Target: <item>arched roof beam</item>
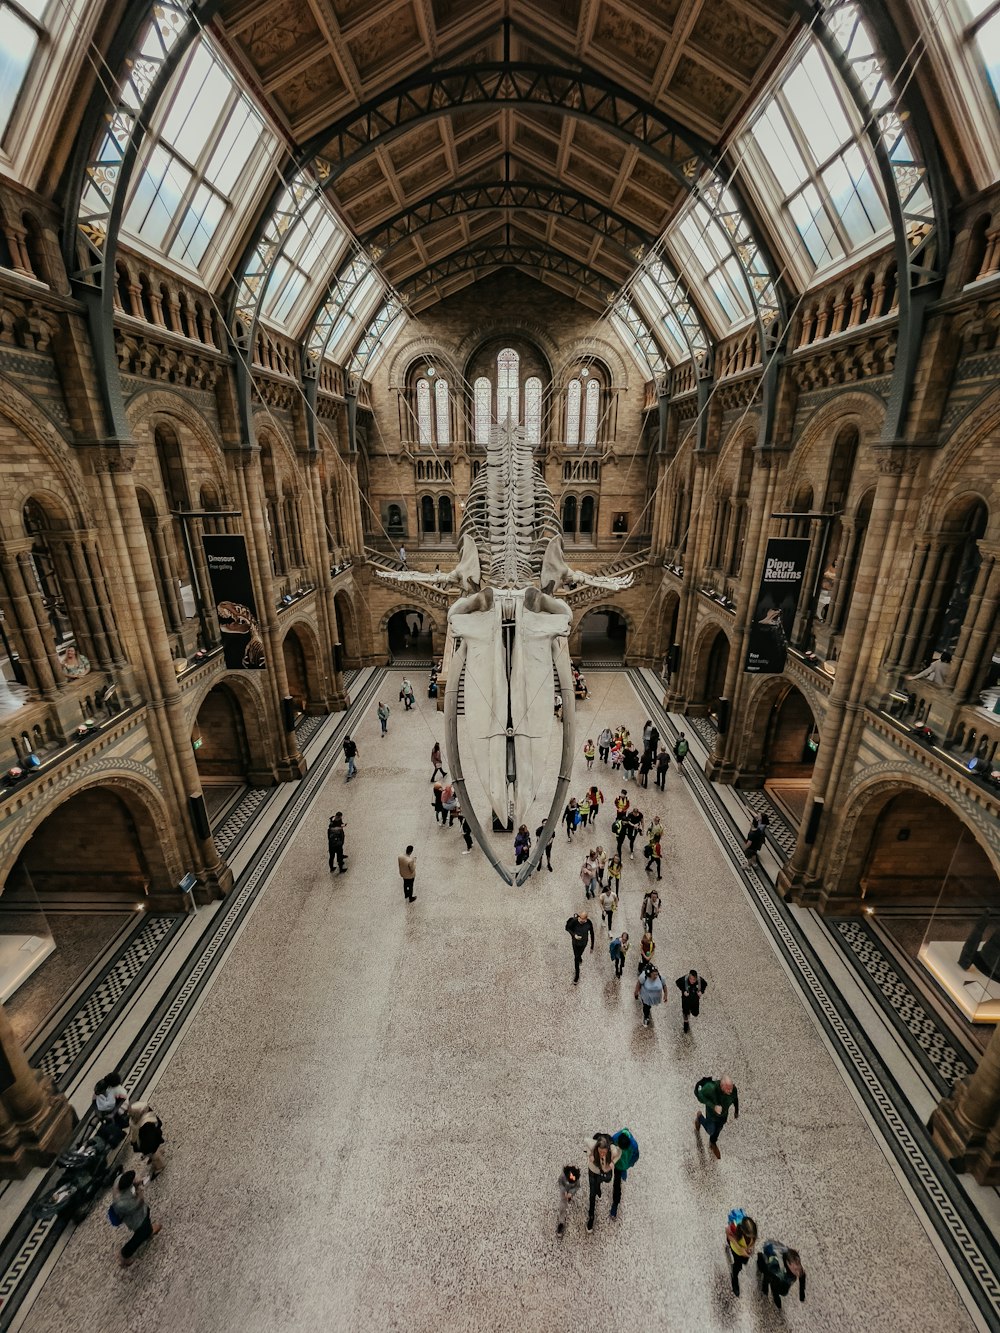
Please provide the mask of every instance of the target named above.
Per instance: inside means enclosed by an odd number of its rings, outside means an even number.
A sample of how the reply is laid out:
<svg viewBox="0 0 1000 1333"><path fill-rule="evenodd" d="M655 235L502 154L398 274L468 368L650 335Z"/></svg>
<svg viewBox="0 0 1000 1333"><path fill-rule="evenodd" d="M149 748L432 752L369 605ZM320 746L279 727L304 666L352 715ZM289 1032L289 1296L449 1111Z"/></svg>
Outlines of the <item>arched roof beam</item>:
<svg viewBox="0 0 1000 1333"><path fill-rule="evenodd" d="M594 230L629 254L633 261L638 261L644 251L655 243L656 236L621 215L609 210L583 193L560 185L547 185L531 181L512 180L503 182L475 182L436 191L418 200L361 236L361 244L387 252L396 244L434 223L472 212L510 208L553 213Z"/></svg>
<svg viewBox="0 0 1000 1333"><path fill-rule="evenodd" d="M884 426L884 438L891 441L902 437L915 378L926 306L937 296L946 271L949 249L947 189L932 129L916 80L907 76L903 92L897 97L885 69L894 67L902 77L913 54L905 51L881 0L866 0L863 8L854 0L795 0L798 8L839 72L865 121L867 135L872 145L892 224L897 263L899 314L896 357Z"/></svg>
<svg viewBox="0 0 1000 1333"><path fill-rule="evenodd" d="M590 70L573 70L523 63L493 62L466 68L422 71L336 122L305 144L301 164L311 163L324 188L330 189L342 174L380 146L384 146L421 124L463 108L537 104L598 125L603 131L638 149L697 197L733 239L733 255L740 266L757 320L762 349L772 346L784 332L785 312L772 258L736 185L723 182L713 168L708 147L665 113ZM264 219L242 258L230 322L240 338L252 338L270 271L281 251L283 239L275 234L266 209Z"/></svg>
<svg viewBox="0 0 1000 1333"><path fill-rule="evenodd" d="M378 310L347 360L347 373L360 381L365 378L369 364L378 351L389 330L395 323L404 310L404 306L397 296L393 295Z"/></svg>

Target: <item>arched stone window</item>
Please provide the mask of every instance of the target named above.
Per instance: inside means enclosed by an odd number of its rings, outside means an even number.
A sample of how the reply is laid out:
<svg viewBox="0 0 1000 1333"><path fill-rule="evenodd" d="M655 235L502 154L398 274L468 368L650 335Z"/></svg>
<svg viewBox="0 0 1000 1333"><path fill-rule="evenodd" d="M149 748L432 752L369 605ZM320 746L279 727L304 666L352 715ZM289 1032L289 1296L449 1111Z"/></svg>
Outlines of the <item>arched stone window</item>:
<svg viewBox="0 0 1000 1333"><path fill-rule="evenodd" d="M585 397L583 443L584 447L596 445L598 436L600 413L600 382L592 375L588 379Z"/></svg>
<svg viewBox="0 0 1000 1333"><path fill-rule="evenodd" d="M564 498L562 509L562 526L564 534L570 534L575 535L577 523L577 498L573 495L569 495Z"/></svg>
<svg viewBox="0 0 1000 1333"><path fill-rule="evenodd" d="M425 377L417 381L416 390L418 440L421 445L430 446L433 441L433 433L430 383Z"/></svg>
<svg viewBox="0 0 1000 1333"><path fill-rule="evenodd" d="M519 377L520 357L515 349L508 347L500 351L497 358L497 418L500 423L504 423L509 415L512 424L517 425L520 419L519 405Z"/></svg>
<svg viewBox="0 0 1000 1333"><path fill-rule="evenodd" d="M439 378L436 383L434 392L435 404L435 419L437 443L441 445L450 445L451 438L449 390L448 381Z"/></svg>
<svg viewBox="0 0 1000 1333"><path fill-rule="evenodd" d="M421 531L427 533L432 533L435 529L435 507L433 497L426 495L421 498Z"/></svg>
<svg viewBox="0 0 1000 1333"><path fill-rule="evenodd" d="M438 527L441 535L453 533L453 509L451 497L444 495L439 498L438 505Z"/></svg>
<svg viewBox="0 0 1000 1333"><path fill-rule="evenodd" d="M541 443L542 389L542 382L536 375L526 379L524 398L526 442L531 445L536 446Z"/></svg>
<svg viewBox="0 0 1000 1333"><path fill-rule="evenodd" d="M484 447L488 444L491 421L491 401L492 395L490 381L486 376L476 378L474 385L474 435L476 444Z"/></svg>
<svg viewBox="0 0 1000 1333"><path fill-rule="evenodd" d="M595 529L595 520L596 506L595 497L587 495L582 498L580 508L579 531L581 535L592 536Z"/></svg>
<svg viewBox="0 0 1000 1333"><path fill-rule="evenodd" d="M569 446L575 446L579 443L581 422L582 385L580 379L574 378L569 383L567 387L566 406L565 443Z"/></svg>

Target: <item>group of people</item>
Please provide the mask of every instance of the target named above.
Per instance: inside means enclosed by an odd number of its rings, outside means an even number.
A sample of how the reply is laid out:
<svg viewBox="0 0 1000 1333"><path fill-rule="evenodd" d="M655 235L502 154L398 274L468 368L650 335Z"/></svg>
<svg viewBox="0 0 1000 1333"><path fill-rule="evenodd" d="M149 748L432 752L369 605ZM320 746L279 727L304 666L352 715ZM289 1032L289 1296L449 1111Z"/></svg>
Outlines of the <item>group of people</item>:
<svg viewBox="0 0 1000 1333"><path fill-rule="evenodd" d="M776 1307L780 1309L783 1297L797 1284L800 1302L805 1302L806 1274L799 1252L775 1240L769 1240L764 1242L756 1258L756 1268L761 1277L761 1290L764 1295L771 1293ZM743 1210L738 1208L729 1212L725 1234L726 1250L730 1265L732 1291L735 1296L740 1296L739 1277L742 1269L748 1265L753 1257L758 1235L757 1223Z"/></svg>
<svg viewBox="0 0 1000 1333"><path fill-rule="evenodd" d="M107 1218L114 1227L123 1226L132 1234L121 1247L119 1261L122 1267L131 1267L139 1249L161 1230L161 1224L153 1223L144 1192L145 1187L163 1171L165 1164L162 1122L149 1103L131 1102L118 1072L114 1070L95 1084L92 1106L96 1119L96 1137L107 1152L115 1151L127 1134L132 1148L141 1161L141 1171L131 1169L121 1172L116 1179Z"/></svg>
<svg viewBox="0 0 1000 1333"><path fill-rule="evenodd" d="M648 787L650 773L655 773L656 784L661 791L665 790L667 775L671 762L671 755L666 746L661 744L658 728L648 718L644 726L640 746L633 742L629 729L623 725L616 728L604 727L597 738L596 747L593 738L587 738L583 751L588 771L592 769L596 757L602 764L609 765L613 771L622 771L627 779L637 781L644 787ZM681 773L690 748L684 732L680 732L673 746L673 757Z"/></svg>

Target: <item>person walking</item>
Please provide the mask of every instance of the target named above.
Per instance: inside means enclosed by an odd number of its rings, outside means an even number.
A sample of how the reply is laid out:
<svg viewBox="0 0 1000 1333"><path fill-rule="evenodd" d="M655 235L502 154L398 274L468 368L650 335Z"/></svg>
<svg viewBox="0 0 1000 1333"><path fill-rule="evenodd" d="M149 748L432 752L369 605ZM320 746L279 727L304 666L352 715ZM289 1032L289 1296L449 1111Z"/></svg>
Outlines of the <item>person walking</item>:
<svg viewBox="0 0 1000 1333"><path fill-rule="evenodd" d="M642 745L644 750L648 750L650 746L650 742L653 730L653 724L651 720L647 719L643 727L642 736Z"/></svg>
<svg viewBox="0 0 1000 1333"><path fill-rule="evenodd" d="M615 799L614 804L616 816L620 818L624 818L628 811L630 806L630 802L626 790L623 788L620 793Z"/></svg>
<svg viewBox="0 0 1000 1333"><path fill-rule="evenodd" d="M798 1282L800 1303L805 1301L806 1287L806 1274L799 1252L774 1239L764 1242L757 1260L757 1268L762 1280L761 1291L765 1296L771 1291L775 1306L780 1309L782 1298L787 1295L793 1286Z"/></svg>
<svg viewBox="0 0 1000 1333"><path fill-rule="evenodd" d="M399 548L399 562L404 570L407 566L407 562L405 546L401 544Z"/></svg>
<svg viewBox="0 0 1000 1333"><path fill-rule="evenodd" d="M399 695L399 700L403 702L405 711L409 711L413 708L415 701L415 696L412 684L408 678L403 678Z"/></svg>
<svg viewBox="0 0 1000 1333"><path fill-rule="evenodd" d="M148 1169L150 1181L161 1173L165 1166L164 1147L164 1138L161 1119L148 1103L131 1103L128 1112L130 1125L129 1136L131 1145L135 1153L141 1155Z"/></svg>
<svg viewBox="0 0 1000 1333"><path fill-rule="evenodd" d="M609 939L613 932L614 917L619 905L618 894L610 888L601 893L600 900L602 915L607 920L607 928Z"/></svg>
<svg viewBox="0 0 1000 1333"><path fill-rule="evenodd" d="M600 806L604 803L604 794L596 785L589 788L585 798L588 815L588 824L595 824L597 818Z"/></svg>
<svg viewBox="0 0 1000 1333"><path fill-rule="evenodd" d="M645 869L648 873L655 867L658 882L662 879L661 867L662 857L662 846L659 836L651 833L649 840L646 845L647 861Z"/></svg>
<svg viewBox="0 0 1000 1333"><path fill-rule="evenodd" d="M442 778L447 777L447 772L443 767L443 759L441 747L439 742L435 740L432 749L431 756L433 767L431 782L433 783L440 772Z"/></svg>
<svg viewBox="0 0 1000 1333"><path fill-rule="evenodd" d="M628 1127L624 1127L611 1137L612 1145L621 1149L621 1155L614 1168L612 1203L609 1216L613 1221L616 1217L621 1200L622 1187L627 1180L628 1173L637 1163L640 1155L638 1142Z"/></svg>
<svg viewBox="0 0 1000 1333"><path fill-rule="evenodd" d="M658 729L654 723L648 721L643 732L643 743L644 749L648 751L654 759L659 748L660 736Z"/></svg>
<svg viewBox="0 0 1000 1333"><path fill-rule="evenodd" d="M342 814L339 810L331 817L328 827L328 839L329 867L331 874L334 869L334 862L336 861L339 875L345 873L345 827Z"/></svg>
<svg viewBox="0 0 1000 1333"><path fill-rule="evenodd" d="M689 1032L689 1022L691 1017L697 1017L700 1011L700 1000L707 987L707 981L699 975L696 970L692 969L685 975L676 979L676 984L681 993L681 1000L684 1032Z"/></svg>
<svg viewBox="0 0 1000 1333"><path fill-rule="evenodd" d="M598 845L595 850L595 859L597 867L597 871L598 885L602 888L604 887L606 867L607 867L607 855L602 846Z"/></svg>
<svg viewBox="0 0 1000 1333"><path fill-rule="evenodd" d="M433 785L432 792L433 805L435 813L435 820L443 826L447 823L447 813L444 809L443 802L444 785L438 782Z"/></svg>
<svg viewBox="0 0 1000 1333"><path fill-rule="evenodd" d="M605 727L600 733L598 739L598 753L601 763L608 764L610 749L614 739L610 728Z"/></svg>
<svg viewBox="0 0 1000 1333"><path fill-rule="evenodd" d="M656 947L655 942L650 932L647 930L642 936L640 942L640 955L638 971L640 975L653 964Z"/></svg>
<svg viewBox="0 0 1000 1333"><path fill-rule="evenodd" d="M624 930L620 936L611 940L609 946L609 953L615 967L615 975L618 980L623 974L629 947L629 935Z"/></svg>
<svg viewBox="0 0 1000 1333"><path fill-rule="evenodd" d="M653 1026L651 1014L652 1008L661 1004L665 998L665 990L662 979L655 965L651 963L639 974L634 993L635 997L641 1000L643 1013L643 1027Z"/></svg>
<svg viewBox="0 0 1000 1333"><path fill-rule="evenodd" d="M668 752L666 748L661 746L656 757L656 784L661 791L665 791L665 787L667 775L671 760Z"/></svg>
<svg viewBox="0 0 1000 1333"><path fill-rule="evenodd" d="M344 757L347 765L347 782L353 779L357 773L356 762L359 754L357 744L348 734L344 739L343 746Z"/></svg>
<svg viewBox="0 0 1000 1333"><path fill-rule="evenodd" d="M595 936L593 926L586 911L582 911L568 918L565 927L566 931L570 933L574 957L574 984L578 984L580 973L580 964L589 938L591 952L593 952Z"/></svg>
<svg viewBox="0 0 1000 1333"><path fill-rule="evenodd" d="M571 840L581 820L581 816L578 801L576 797L570 797L569 801L565 809L563 817L567 832L567 840Z"/></svg>
<svg viewBox="0 0 1000 1333"><path fill-rule="evenodd" d="M769 822L769 816L765 813L754 820L746 836L744 847L744 851L748 865L756 862L759 866L759 854L765 843L766 837L766 832Z"/></svg>
<svg viewBox="0 0 1000 1333"><path fill-rule="evenodd" d="M596 752L594 742L592 738L588 738L583 749L586 765L588 771L592 770Z"/></svg>
<svg viewBox="0 0 1000 1333"><path fill-rule="evenodd" d="M610 749L610 758L612 771L617 771L622 768L622 763L624 748L622 740L620 736L616 735L612 741Z"/></svg>
<svg viewBox="0 0 1000 1333"><path fill-rule="evenodd" d="M514 840L515 864L519 866L526 863L529 859L531 847L531 839L526 825L522 824L519 828Z"/></svg>
<svg viewBox="0 0 1000 1333"><path fill-rule="evenodd" d="M644 749L641 756L639 763L640 785L644 788L648 788L648 784L649 774L652 769L654 761L652 752L648 749Z"/></svg>
<svg viewBox="0 0 1000 1333"><path fill-rule="evenodd" d="M596 1133L588 1148L589 1204L587 1224L587 1232L593 1232L596 1200L601 1196L603 1184L612 1182L614 1169L621 1157L621 1149L611 1143L610 1136L605 1133Z"/></svg>
<svg viewBox="0 0 1000 1333"><path fill-rule="evenodd" d="M660 897L656 889L650 889L644 896L640 914L648 934L652 935L654 923L660 912L661 906Z"/></svg>
<svg viewBox="0 0 1000 1333"><path fill-rule="evenodd" d="M596 895L597 883L597 870L595 853L592 849L586 855L580 869L579 875L585 889L585 896L589 899Z"/></svg>
<svg viewBox="0 0 1000 1333"><path fill-rule="evenodd" d="M137 1180L135 1172L130 1170L122 1173L116 1181L108 1216L114 1225L125 1225L133 1235L121 1248L119 1262L123 1268L131 1267L138 1249L161 1230L161 1224L151 1222L150 1211L144 1197L142 1182Z"/></svg>
<svg viewBox="0 0 1000 1333"><path fill-rule="evenodd" d="M695 1087L695 1096L705 1109L695 1116L695 1132L700 1134L702 1127L709 1135L709 1147L716 1159L722 1159L717 1141L732 1109L735 1119L739 1119L739 1107L738 1090L730 1077L724 1075L721 1079L705 1078L699 1080Z"/></svg>
<svg viewBox="0 0 1000 1333"><path fill-rule="evenodd" d="M554 830L550 835L544 851L544 857L549 873L553 870L551 859L552 849L555 839ZM536 839L540 839L544 832L544 824L537 827L535 835ZM541 870L542 860L540 857L536 869L536 873Z"/></svg>
<svg viewBox="0 0 1000 1333"><path fill-rule="evenodd" d="M634 781L639 767L639 753L631 743L624 748L622 755L622 767L626 777L629 780Z"/></svg>
<svg viewBox="0 0 1000 1333"><path fill-rule="evenodd" d="M461 830L463 838L466 844L466 849L460 854L467 855L473 851L473 838L471 826L463 814L461 821Z"/></svg>
<svg viewBox="0 0 1000 1333"><path fill-rule="evenodd" d="M570 1206L576 1197L580 1187L580 1170L577 1166L568 1165L563 1167L558 1180L559 1203L556 1233L559 1237L564 1234Z"/></svg>
<svg viewBox="0 0 1000 1333"><path fill-rule="evenodd" d="M456 819L460 818L460 809L457 791L452 784L446 784L442 791L442 824L446 817L448 827L452 826Z"/></svg>
<svg viewBox="0 0 1000 1333"><path fill-rule="evenodd" d="M728 1215L726 1231L726 1240L731 1262L731 1282L733 1295L740 1296L739 1277L741 1270L750 1262L757 1239L757 1227L755 1221L741 1209L734 1209Z"/></svg>
<svg viewBox="0 0 1000 1333"><path fill-rule="evenodd" d="M673 748L674 752L674 757L677 763L679 772L683 773L684 769L684 763L690 749L689 744L683 731L681 731Z"/></svg>
<svg viewBox="0 0 1000 1333"><path fill-rule="evenodd" d="M637 836L642 832L644 821L643 812L637 807L631 807L626 816L626 834L628 838L630 851L630 858L634 860L634 848Z"/></svg>
<svg viewBox="0 0 1000 1333"><path fill-rule="evenodd" d="M607 879L608 887L613 890L620 898L620 890L622 870L622 863L620 855L615 854L609 861L607 867Z"/></svg>
<svg viewBox="0 0 1000 1333"><path fill-rule="evenodd" d="M622 854L623 847L628 831L627 817L623 815L618 817L612 825L612 831L616 839L616 854L620 862Z"/></svg>
<svg viewBox="0 0 1000 1333"><path fill-rule="evenodd" d="M415 902L414 888L416 861L413 845L408 845L404 854L398 856L398 868L403 884L404 899L409 902Z"/></svg>
<svg viewBox="0 0 1000 1333"><path fill-rule="evenodd" d="M377 707L377 715L381 730L381 737L385 738L387 731L387 726L390 713L390 709L385 703L380 701Z"/></svg>

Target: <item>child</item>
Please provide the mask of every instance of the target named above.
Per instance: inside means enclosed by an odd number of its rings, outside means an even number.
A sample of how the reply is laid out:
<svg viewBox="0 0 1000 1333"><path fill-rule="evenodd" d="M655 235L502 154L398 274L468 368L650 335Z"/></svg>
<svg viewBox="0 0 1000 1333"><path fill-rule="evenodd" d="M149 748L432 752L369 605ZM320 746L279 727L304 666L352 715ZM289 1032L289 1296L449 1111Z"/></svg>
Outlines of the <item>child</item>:
<svg viewBox="0 0 1000 1333"><path fill-rule="evenodd" d="M583 751L588 771L592 769L596 753L594 742L592 738L588 738L585 744Z"/></svg>
<svg viewBox="0 0 1000 1333"><path fill-rule="evenodd" d="M557 1228L557 1235L562 1236L565 1230L569 1206L573 1201L580 1187L580 1169L575 1166L566 1165L562 1170L558 1179L559 1197L559 1206Z"/></svg>
<svg viewBox="0 0 1000 1333"><path fill-rule="evenodd" d="M732 1264L731 1275L732 1294L739 1296L739 1275L742 1268L748 1264L753 1252L757 1237L757 1227L755 1221L744 1213L742 1209L734 1209L728 1215L726 1231L726 1239Z"/></svg>
<svg viewBox="0 0 1000 1333"><path fill-rule="evenodd" d="M622 977L629 947L629 934L623 931L620 937L611 940L609 947L610 955L615 966L615 974L618 979Z"/></svg>

